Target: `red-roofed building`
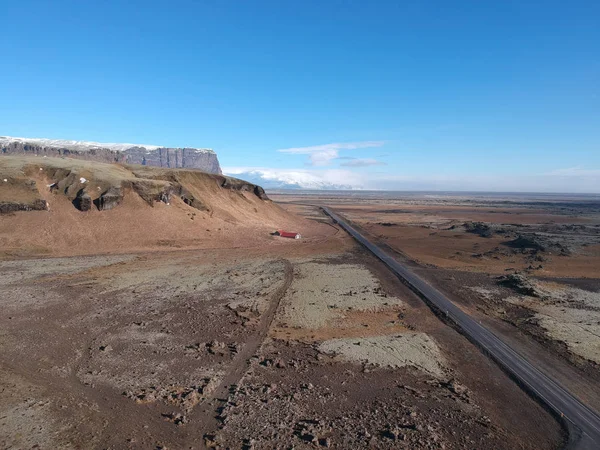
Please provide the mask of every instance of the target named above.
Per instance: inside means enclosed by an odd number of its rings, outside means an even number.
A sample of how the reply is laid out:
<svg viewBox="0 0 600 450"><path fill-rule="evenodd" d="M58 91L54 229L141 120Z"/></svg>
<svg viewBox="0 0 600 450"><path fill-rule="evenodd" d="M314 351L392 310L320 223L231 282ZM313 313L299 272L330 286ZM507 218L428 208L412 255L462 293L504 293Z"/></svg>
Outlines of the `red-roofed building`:
<svg viewBox="0 0 600 450"><path fill-rule="evenodd" d="M294 232L289 232L281 230L279 230L275 233L278 235L282 237L298 239L302 238L300 237L302 236L298 233Z"/></svg>

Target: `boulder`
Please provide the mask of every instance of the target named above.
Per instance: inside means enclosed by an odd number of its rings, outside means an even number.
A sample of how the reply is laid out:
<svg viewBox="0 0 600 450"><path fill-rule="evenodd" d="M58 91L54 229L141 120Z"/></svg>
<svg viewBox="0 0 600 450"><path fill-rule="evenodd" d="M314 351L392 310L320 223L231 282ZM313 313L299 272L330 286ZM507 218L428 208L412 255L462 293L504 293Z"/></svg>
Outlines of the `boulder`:
<svg viewBox="0 0 600 450"><path fill-rule="evenodd" d="M123 194L120 188L114 187L111 187L103 193L101 195L96 201L96 205L99 210L109 210L114 208L120 204L123 199Z"/></svg>
<svg viewBox="0 0 600 450"><path fill-rule="evenodd" d="M482 237L491 237L493 233L490 226L482 222L467 222L463 225L466 231L470 233L476 234Z"/></svg>
<svg viewBox="0 0 600 450"><path fill-rule="evenodd" d="M269 200L269 199L263 188L260 186L256 185L254 188L254 194L258 197L263 200Z"/></svg>
<svg viewBox="0 0 600 450"><path fill-rule="evenodd" d="M74 206L81 211L89 211L92 207L93 203L90 196L84 189L80 189L77 194L73 202Z"/></svg>

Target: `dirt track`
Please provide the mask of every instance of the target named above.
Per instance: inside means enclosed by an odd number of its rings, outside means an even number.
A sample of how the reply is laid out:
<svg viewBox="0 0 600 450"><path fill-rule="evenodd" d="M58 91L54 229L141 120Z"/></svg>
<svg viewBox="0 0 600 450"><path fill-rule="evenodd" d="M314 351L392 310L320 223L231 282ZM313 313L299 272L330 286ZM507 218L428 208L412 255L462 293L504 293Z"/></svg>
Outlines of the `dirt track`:
<svg viewBox="0 0 600 450"><path fill-rule="evenodd" d="M10 448L141 448L316 448L558 448L564 439L561 429L553 419L459 333L444 324L379 262L370 256L315 209L291 205L311 220L293 219L304 239L286 240L264 233L264 224L236 234L211 233L192 243L185 231L199 225L186 213L170 224L179 229L165 245L158 245L154 234L139 234L150 243L140 252L125 252L136 244L107 241L98 255L37 259L4 252L0 267L0 303L6 314L0 318L0 446ZM431 276L432 283L465 300L461 306L475 312L483 321L504 310L507 318L524 309L493 294L480 269L486 262L472 256L452 258L442 250L438 256L456 265L468 260L469 270L462 272L438 268L403 253L416 270ZM421 242L452 240L484 248L488 239L458 228L440 233L420 225L406 225L428 233ZM149 214L149 220L170 220L166 210L123 204L125 214ZM39 211L11 216L13 223L37 222ZM520 341L521 348L535 354L524 335L495 328ZM572 310L589 297L557 298ZM595 395L585 376L575 379L583 394ZM371 230L397 230L399 226L375 224ZM399 249L398 241L378 236L390 248ZM526 259L537 255L514 252L509 258ZM73 206L67 201L63 213L71 218ZM90 246L82 240L74 253ZM225 221L227 231L238 226ZM560 368L551 357L545 363ZM436 218L426 226L444 223ZM585 291L589 286L582 281L578 286ZM567 256L552 257L551 264ZM509 288L497 287L503 296Z"/></svg>
<svg viewBox="0 0 600 450"><path fill-rule="evenodd" d="M462 337L440 323L425 307L373 260L359 252L333 253L327 246L294 242L294 247L275 247L269 258L263 249L261 258L245 250L155 253L141 255L9 261L1 263L0 292L6 314L0 320L0 365L2 372L0 442L6 449L36 446L43 448L132 448L201 446L272 448L295 446L329 445L335 448L393 448L401 444L413 448L465 448L478 447L513 448L518 443L526 448L554 448L562 441L559 427ZM430 353L413 344L414 357L401 364L388 360L356 361L328 348L339 338L353 346L369 342L384 349L389 339L422 334L447 363L439 374L426 371ZM289 310L307 305L315 287L327 294L336 314L321 322L286 325L282 299ZM330 265L354 287L351 292L338 290L339 280L328 283L326 276L314 287L292 274L307 275ZM505 414L507 397L514 412ZM297 248L298 256L290 258L291 248Z"/></svg>
<svg viewBox="0 0 600 450"><path fill-rule="evenodd" d="M245 343L244 347L235 357L228 371L214 391L207 396L205 400L209 407L195 411L190 420L198 424L205 432L204 436L191 435L188 444L201 445L211 436L216 436L218 425L218 415L225 405L230 391L238 385L248 370L251 363L257 359L257 352L268 334L281 300L291 285L293 278L293 265L288 261L283 259L285 274L283 284L271 296L267 310L262 315L257 330Z"/></svg>

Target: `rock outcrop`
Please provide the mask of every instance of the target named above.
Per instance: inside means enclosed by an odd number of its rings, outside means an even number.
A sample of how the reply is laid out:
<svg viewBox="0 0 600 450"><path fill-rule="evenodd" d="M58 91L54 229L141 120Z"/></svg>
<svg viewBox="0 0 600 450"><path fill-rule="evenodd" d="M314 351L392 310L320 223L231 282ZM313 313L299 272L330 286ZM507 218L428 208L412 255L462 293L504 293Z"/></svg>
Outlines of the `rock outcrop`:
<svg viewBox="0 0 600 450"><path fill-rule="evenodd" d="M46 201L42 199L37 199L29 203L9 201L3 201L0 198L0 214L6 214L19 211L27 211L48 210L48 205Z"/></svg>
<svg viewBox="0 0 600 450"><path fill-rule="evenodd" d="M122 190L118 188L113 186L111 187L100 195L96 202L96 205L99 210L109 210L114 208L119 205L122 201L124 196Z"/></svg>
<svg viewBox="0 0 600 450"><path fill-rule="evenodd" d="M93 204L92 199L88 193L82 188L77 194L77 195L73 201L74 206L81 211L88 211L92 208Z"/></svg>
<svg viewBox="0 0 600 450"><path fill-rule="evenodd" d="M210 173L218 174L222 173L216 153L212 149L200 148L174 148L148 145L128 144L107 144L91 142L26 138L20 138L0 136L0 154L9 155L13 154L34 155L53 157L66 157L110 163L127 163L169 168L185 168L198 169Z"/></svg>
<svg viewBox="0 0 600 450"><path fill-rule="evenodd" d="M541 298L545 298L545 294L534 283L524 276L520 274L515 273L510 275L501 276L497 278L499 284L510 288L520 294L530 296Z"/></svg>
<svg viewBox="0 0 600 450"><path fill-rule="evenodd" d="M222 188L229 189L236 191L245 191L252 192L258 197L263 200L269 200L268 196L262 187L258 185L251 183L235 178L223 176L220 183Z"/></svg>
<svg viewBox="0 0 600 450"><path fill-rule="evenodd" d="M155 250L241 248L273 244L269 233L275 229L309 230L306 234L319 227L292 214L266 197L263 190L256 185L219 174L211 174L200 170L159 168L149 166L109 163L70 158L6 155L0 157L0 256L57 256L146 252Z"/></svg>
<svg viewBox="0 0 600 450"><path fill-rule="evenodd" d="M46 200L40 198L37 184L34 180L28 179L16 181L12 179L3 177L0 186L0 214L4 214L13 213L19 211L36 211L49 209Z"/></svg>
<svg viewBox="0 0 600 450"><path fill-rule="evenodd" d="M265 192L261 187L245 181L219 174L211 174L195 170L179 169L166 169L129 165L109 164L69 159L6 156L0 159L0 178L2 182L0 196L0 213L49 209L41 192L46 191L52 194L66 197L76 209L85 212L95 208L101 211L111 210L121 204L127 192L133 191L151 207L157 202L169 204L177 198L196 210L212 213L214 209L229 208L227 203L234 204L239 199L260 199L261 203L270 201ZM227 195L216 201L219 192L223 193L230 191Z"/></svg>
<svg viewBox="0 0 600 450"><path fill-rule="evenodd" d="M180 185L178 194L181 199L188 205L202 211L208 211L209 209L203 202L198 199L186 189Z"/></svg>
<svg viewBox="0 0 600 450"><path fill-rule="evenodd" d="M529 234L519 234L516 239L513 240L506 243L507 246L517 249L528 250L535 252L552 253L563 255L569 255L573 252L569 247L548 236L536 233Z"/></svg>
<svg viewBox="0 0 600 450"><path fill-rule="evenodd" d="M490 226L482 222L465 222L464 225L465 231L471 233L476 234L482 237L490 237L494 234Z"/></svg>

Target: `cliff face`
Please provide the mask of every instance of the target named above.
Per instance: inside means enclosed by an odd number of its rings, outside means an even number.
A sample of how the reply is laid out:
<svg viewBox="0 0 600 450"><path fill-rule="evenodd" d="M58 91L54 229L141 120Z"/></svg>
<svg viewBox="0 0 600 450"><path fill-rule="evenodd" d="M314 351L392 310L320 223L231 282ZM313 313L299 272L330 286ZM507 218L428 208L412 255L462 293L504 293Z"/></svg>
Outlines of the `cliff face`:
<svg viewBox="0 0 600 450"><path fill-rule="evenodd" d="M173 168L196 168L211 173L222 174L221 169L216 154L212 151L202 149L186 148L170 148L162 147L150 151L143 147L135 147L125 150L125 162L132 164L139 164L158 167Z"/></svg>
<svg viewBox="0 0 600 450"><path fill-rule="evenodd" d="M0 136L0 154L9 155L36 155L52 157L67 157L109 163L126 163L168 168L183 168L198 169L209 173L222 174L216 153L209 149L183 148L172 148L146 145L126 144L106 144L91 142L40 139L16 138Z"/></svg>

